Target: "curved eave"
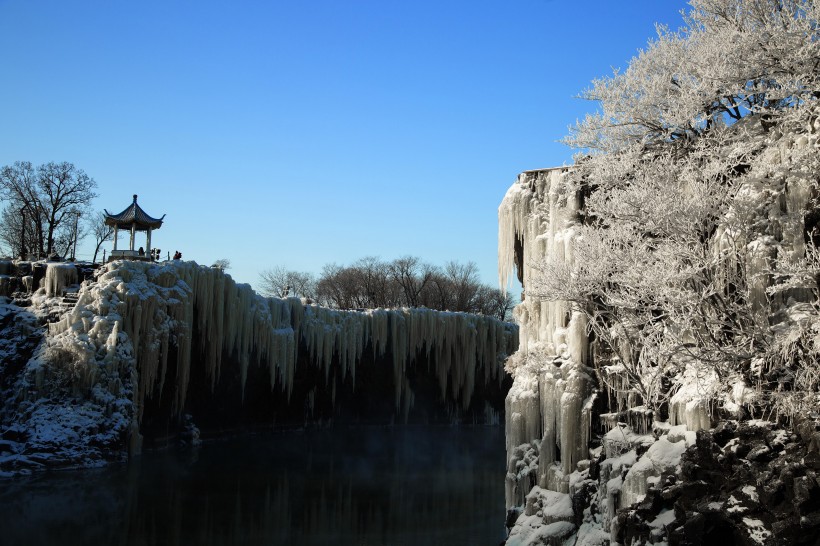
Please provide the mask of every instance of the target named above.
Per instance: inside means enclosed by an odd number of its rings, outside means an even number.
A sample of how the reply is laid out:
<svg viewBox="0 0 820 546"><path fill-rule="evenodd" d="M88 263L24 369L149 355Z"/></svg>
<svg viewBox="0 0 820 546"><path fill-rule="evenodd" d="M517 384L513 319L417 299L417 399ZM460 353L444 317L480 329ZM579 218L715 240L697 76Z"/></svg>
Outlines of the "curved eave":
<svg viewBox="0 0 820 546"><path fill-rule="evenodd" d="M160 218L154 218L148 215L138 206L132 205L119 214L113 215L104 209L105 219L105 224L112 227L131 229L133 224L135 230L146 231L149 229L159 229L163 222L165 215Z"/></svg>

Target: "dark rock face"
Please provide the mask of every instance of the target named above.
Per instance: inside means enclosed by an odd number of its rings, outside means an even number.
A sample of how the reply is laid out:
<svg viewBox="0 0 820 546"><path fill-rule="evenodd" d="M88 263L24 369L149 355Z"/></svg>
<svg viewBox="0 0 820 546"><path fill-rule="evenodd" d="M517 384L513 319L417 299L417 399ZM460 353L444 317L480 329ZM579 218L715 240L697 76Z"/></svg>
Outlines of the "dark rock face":
<svg viewBox="0 0 820 546"><path fill-rule="evenodd" d="M41 322L31 313L26 309L15 306L10 306L5 308L7 312L0 317L0 371L0 414L0 423L10 417L4 413L11 410L5 402L14 399L17 395L14 389L14 384L26 363L31 357L42 339L43 329Z"/></svg>
<svg viewBox="0 0 820 546"><path fill-rule="evenodd" d="M820 545L820 454L813 443L805 441L806 437L813 439L816 432L814 424L805 422L794 428L802 434L777 428L770 422L721 422L713 431L698 431L697 442L682 456L680 480L667 479L659 489L651 489L639 507L622 511L618 515L618 542L625 544L645 544L663 538L672 546L707 545L740 545L757 546L763 544ZM674 510L674 521L660 530L649 525L663 509Z"/></svg>

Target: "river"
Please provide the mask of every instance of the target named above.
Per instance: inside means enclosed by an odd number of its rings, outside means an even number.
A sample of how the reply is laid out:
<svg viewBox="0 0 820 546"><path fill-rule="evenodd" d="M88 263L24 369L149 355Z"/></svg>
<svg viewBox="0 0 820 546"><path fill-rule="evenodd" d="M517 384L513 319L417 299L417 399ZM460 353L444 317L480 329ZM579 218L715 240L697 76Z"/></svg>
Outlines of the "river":
<svg viewBox="0 0 820 546"><path fill-rule="evenodd" d="M0 545L160 545L289 544L310 545L496 545L504 540L504 492L505 458L503 427L472 426L436 427L391 427L331 428L246 435L209 442L194 450L168 450L146 453L125 464L100 469L51 473L0 482Z"/></svg>

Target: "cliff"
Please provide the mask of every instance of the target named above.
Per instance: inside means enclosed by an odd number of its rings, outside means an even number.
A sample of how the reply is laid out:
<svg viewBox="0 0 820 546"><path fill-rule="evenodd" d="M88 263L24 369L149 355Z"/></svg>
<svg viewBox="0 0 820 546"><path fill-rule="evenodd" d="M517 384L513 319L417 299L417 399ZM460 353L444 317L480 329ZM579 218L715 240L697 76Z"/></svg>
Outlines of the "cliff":
<svg viewBox="0 0 820 546"><path fill-rule="evenodd" d="M508 544L814 544L820 529L820 436L818 424L818 382L805 377L815 374L820 349L815 224L818 182L815 169L819 133L813 108L807 104L800 125L769 130L754 116L732 127L721 128L709 157L719 158L721 165L712 202L684 172L692 166L679 151L664 158L662 152L648 149L628 159L644 169L654 162L662 166L644 181L637 166L634 178L614 180L595 179L611 164L628 161L618 154L582 159L576 166L521 173L499 206L499 279L507 287L515 271L524 289L523 301L513 312L520 326L520 349L506 363L514 382L506 400ZM708 214L676 217L677 210L689 213L705 201L710 204ZM686 221L701 230L686 240ZM713 167L700 156L700 174ZM713 311L716 299L722 302L723 314ZM647 198L650 183L657 191Z"/></svg>
<svg viewBox="0 0 820 546"><path fill-rule="evenodd" d="M246 427L300 426L344 422L389 424L395 422L498 422L508 384L502 361L516 349L516 326L483 316L418 309L332 310L292 299L262 298L220 270L174 260L166 263L113 262L101 268L96 277L82 282L73 305L61 314L43 309L60 309L52 295L61 295L77 276L70 265L49 264L44 287L34 295L28 309L5 303L3 315L30 316L32 342L26 352L13 347L9 352L31 356L1 370L9 395L3 407L4 425L1 463L7 472L42 466L93 465L139 452L143 445L161 445L178 438L194 442L200 434L215 434ZM45 330L37 328L40 320L56 319ZM11 329L19 320L4 325Z"/></svg>

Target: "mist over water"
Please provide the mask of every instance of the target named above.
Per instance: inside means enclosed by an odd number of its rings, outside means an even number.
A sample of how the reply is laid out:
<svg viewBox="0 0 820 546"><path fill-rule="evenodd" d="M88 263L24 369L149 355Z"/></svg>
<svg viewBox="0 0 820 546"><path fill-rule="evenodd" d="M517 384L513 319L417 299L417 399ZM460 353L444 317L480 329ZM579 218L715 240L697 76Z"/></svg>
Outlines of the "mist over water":
<svg viewBox="0 0 820 546"><path fill-rule="evenodd" d="M498 545L504 538L504 491L505 459L503 427L371 427L279 432L211 442L194 451L169 451L148 453L125 465L100 470L54 473L0 483L0 544L112 544L133 545L312 544L401 545L431 544Z"/></svg>

